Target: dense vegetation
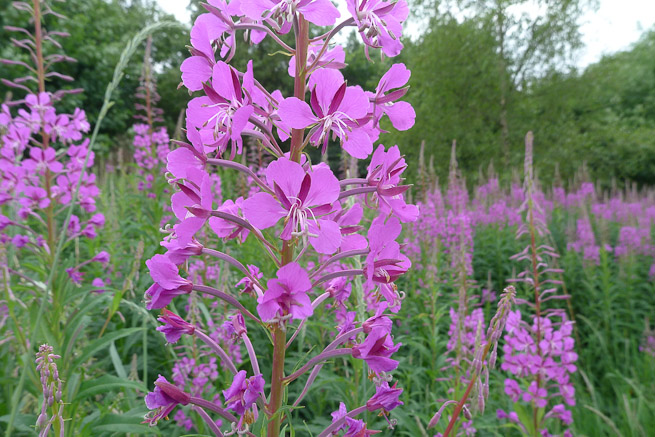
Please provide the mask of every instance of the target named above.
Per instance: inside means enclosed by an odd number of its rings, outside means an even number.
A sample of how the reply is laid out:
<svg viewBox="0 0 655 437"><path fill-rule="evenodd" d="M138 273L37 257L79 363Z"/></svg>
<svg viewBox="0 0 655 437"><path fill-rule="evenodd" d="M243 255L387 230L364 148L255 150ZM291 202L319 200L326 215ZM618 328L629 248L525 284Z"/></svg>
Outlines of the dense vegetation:
<svg viewBox="0 0 655 437"><path fill-rule="evenodd" d="M197 24L188 58L189 30L147 2L72 0L51 5L66 21L51 13L45 0L25 6L0 5L0 41L14 42L0 46L3 103L0 113L0 432L19 436L200 435L299 435L398 435L648 436L655 427L655 238L655 31L648 32L631 48L578 71L571 64L580 42L577 21L589 5L582 1L551 2L542 17L511 15L512 1L458 2L449 9L430 1L413 4L414 19L428 27L396 57L381 57L370 34L354 32L344 39L346 66L340 71L326 62L308 76L325 78L309 94L314 125L336 134L324 143L294 124L288 143L281 132L305 102L286 97L305 90L305 70L290 73L286 47L322 41L320 28L296 16L291 33L250 46L241 41L229 65L213 58L225 42ZM251 32L261 28L245 11L209 10L193 0L188 8L221 29L218 17L238 16ZM372 121L369 132L384 128L373 152L345 147L348 137ZM377 94L364 97L359 117L341 101L361 92L354 84ZM231 117L249 107L256 114L235 138ZM417 117L404 105L395 118L375 108L401 99L411 102ZM377 82L395 72L394 92ZM33 44L15 40L24 26ZM225 113L207 115L208 100ZM202 37L212 53L199 55ZM406 66L413 72L405 95ZM333 96L320 92L337 82Z"/></svg>

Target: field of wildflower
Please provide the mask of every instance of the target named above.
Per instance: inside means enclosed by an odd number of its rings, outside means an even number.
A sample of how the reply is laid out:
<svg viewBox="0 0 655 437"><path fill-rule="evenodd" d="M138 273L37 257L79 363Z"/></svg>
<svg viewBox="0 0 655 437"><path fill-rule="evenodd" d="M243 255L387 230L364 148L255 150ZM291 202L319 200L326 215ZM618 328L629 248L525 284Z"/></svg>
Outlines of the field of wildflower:
<svg viewBox="0 0 655 437"><path fill-rule="evenodd" d="M531 131L525 135L524 167L513 169L513 178L500 178L492 165L471 186L459 170L457 146L453 143L448 180L439 180L423 159L409 163L402 146L379 142L386 130L408 131L421 116L404 100L411 71L402 63L392 63L373 90L344 80L345 52L333 39L344 29L355 28L366 49L363 57L396 57L404 47L400 39L409 10L405 0L350 0L346 17L328 0L208 2L190 30L189 55L181 65L181 84L192 95L177 133L164 128L152 57L153 38L173 25L164 22L143 28L126 47L105 92L103 107L90 124L83 107L66 110L65 100L85 90L74 88L76 79L57 72L58 63L75 61L60 51L57 15L43 0L14 4L19 12L31 16L30 29L12 27L14 44L27 56L2 62L23 68L25 76L1 79L17 92L0 110L0 432L7 436L112 436L116 435L219 436L647 436L655 434L655 251L652 235L655 218L655 190L630 184L609 186L594 183L583 169L569 179L541 184L533 163L536 141ZM130 152L107 158L94 152L101 123L112 116L112 97L129 62L143 63ZM259 82L251 59L241 71L231 64L237 52L272 39L287 57L290 96ZM328 144L341 146L339 166L327 160ZM74 85L53 90L52 77ZM144 59L132 56L145 45Z"/></svg>

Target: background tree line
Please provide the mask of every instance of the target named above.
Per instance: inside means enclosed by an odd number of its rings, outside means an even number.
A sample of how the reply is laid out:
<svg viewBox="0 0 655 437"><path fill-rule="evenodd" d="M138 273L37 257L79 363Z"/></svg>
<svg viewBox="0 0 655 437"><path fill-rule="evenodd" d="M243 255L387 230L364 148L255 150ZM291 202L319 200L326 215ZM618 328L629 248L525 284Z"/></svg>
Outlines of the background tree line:
<svg viewBox="0 0 655 437"><path fill-rule="evenodd" d="M413 72L407 97L417 111L416 127L408 132L391 131L380 139L385 145L402 144L413 167L418 164L421 143L425 141L425 162L432 160L435 173L443 179L447 171L451 143L456 139L461 170L472 180L492 162L502 178L509 179L522 161L524 132L531 130L535 132L535 161L541 178L546 184L559 177L565 184L584 163L591 177L608 185L615 179L655 185L655 31L650 30L629 50L608 56L580 71L574 65L581 46L580 18L595 5L586 0L542 0L539 7L530 9L526 0L455 0L450 2L415 0L411 8L415 13L406 28L419 28L418 37L403 40L407 48L399 58L382 60L374 54L370 63L361 56L364 47L353 34L346 41L347 64L344 74L351 81L372 89L392 62L404 62ZM69 18L54 25L72 36L63 40L64 52L78 60L75 64L62 65L61 72L77 78L74 86L84 88L85 92L66 99L64 104L84 107L92 123L101 106L104 90L124 45L130 37L147 23L175 18L162 12L155 3L143 0L69 0L52 7ZM178 88L180 64L187 54L188 31L171 31L154 38L153 57L165 122L170 131L175 127L189 96ZM134 97L142 67L135 62L128 70L111 116L104 126L101 153L107 153L130 143L129 127L134 123ZM245 58L254 57L257 74L272 90L284 82L288 59L266 42L241 53L234 65L242 69ZM29 26L23 15L12 8L9 0L0 0L0 25ZM10 43L11 34L0 27L0 57L15 59L17 52ZM17 67L0 64L0 77L14 78L21 74ZM330 149L330 161L336 165L340 155L336 143ZM202 12L199 1L192 0L189 7L194 17ZM0 84L2 100L9 97L12 90ZM14 90L14 98L23 94Z"/></svg>

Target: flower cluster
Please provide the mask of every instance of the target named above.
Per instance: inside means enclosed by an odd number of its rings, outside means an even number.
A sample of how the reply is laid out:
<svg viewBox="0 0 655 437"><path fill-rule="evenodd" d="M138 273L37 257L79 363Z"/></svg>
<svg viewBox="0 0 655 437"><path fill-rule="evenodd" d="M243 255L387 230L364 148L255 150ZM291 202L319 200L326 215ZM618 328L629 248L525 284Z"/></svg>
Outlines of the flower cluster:
<svg viewBox="0 0 655 437"><path fill-rule="evenodd" d="M525 177L524 188L525 200L520 210L526 214L523 223L518 227L517 238L524 236L529 241L525 249L510 258L519 263L523 263L525 269L512 281L525 284L529 294L534 299L519 301L533 310L532 314L518 310L510 313L506 326L503 362L501 368L515 376L505 380L505 392L514 403L515 412L498 411L498 417L508 419L513 422L527 434L539 433L545 435L558 428L558 421L566 427L572 423L571 411L563 405L575 406L575 392L569 376L578 369L574 363L578 357L574 349L575 343L572 337L574 322L569 321L564 310L549 305L570 298L565 294L559 294L557 287L563 283L559 277L563 271L555 266L558 255L548 242L549 233L541 204L542 197L535 187L532 162L533 137L530 131L526 136ZM526 411L523 402L535 413L517 414ZM571 435L569 430L564 430L564 436ZM543 409L547 414L538 414ZM557 403L559 397L564 403ZM526 315L530 322L523 320Z"/></svg>
<svg viewBox="0 0 655 437"><path fill-rule="evenodd" d="M88 139L82 138L89 128L84 111L77 109L74 114L57 114L50 93L43 92L37 95L31 94L25 98L25 107L13 116L7 105L3 105L0 126L6 132L1 137L0 168L2 172L2 184L0 188L0 205L13 204L16 215L13 219L3 218L3 227L33 221L46 224L46 210L76 202L86 214L96 211L95 200L99 193L94 174L81 170L88 151ZM68 224L71 237L82 236L93 239L96 235L95 230L104 224L103 214L97 214L83 222L75 215ZM21 247L29 243L41 247L47 244L42 235L33 233L26 235L14 235L13 244ZM82 180L77 198L73 199L77 183ZM51 146L60 143L65 148L58 151ZM93 152L89 153L89 164L93 164ZM43 147L44 140L47 147Z"/></svg>
<svg viewBox="0 0 655 437"><path fill-rule="evenodd" d="M285 387L309 371L304 388L292 406L299 406L326 361L341 356L365 361L377 391L366 404L348 411L344 404L321 436L343 431L347 435L370 435L366 424L355 417L365 411L379 411L393 425L387 414L400 404L401 389L391 384L391 373L400 364L392 357L401 345L393 340L391 314L399 312L404 295L394 283L412 266L397 240L404 224L417 219L419 208L406 202L403 175L407 165L398 147L373 146L382 132L380 120L386 116L395 129L406 130L414 124L415 112L407 102L398 101L406 94L410 71L402 64L393 64L372 92L348 83L339 69L344 67L344 49L330 44L335 34L345 26L356 26L367 48L378 49L388 56L396 56L402 47L399 39L408 10L405 1L348 2L352 16L337 24L340 13L328 0L297 2L267 0L259 2L227 2L216 0L205 6L208 12L197 17L191 32L191 55L181 66L183 84L190 92L203 91L190 101L186 112L186 138L167 158L168 181L176 190L170 202L177 221L170 228L163 244L168 252L146 261L154 283L144 294L148 309L165 308L176 296L201 293L234 308L238 312L228 323L246 348L252 372L238 369L232 357L221 344L197 326L164 312L161 329L171 341L188 334L207 344L233 377L233 385L223 392L223 404L205 401L160 378L146 402L153 411L146 420L153 424L179 404L192 404L218 436L221 428L204 411L217 413L232 432L245 433L261 418L269 436L279 436L282 420L289 420L283 409ZM279 91L271 91L255 79L252 60L242 72L229 64L236 50L236 32L243 31L252 45L270 37L290 56L289 73L294 77L294 95L286 97ZM330 344L288 376L284 374L286 352L306 322L332 308L338 326ZM324 154L333 143L354 159L371 158L365 177L354 174L340 181L326 163L312 164L305 149L314 146ZM203 256L205 271L213 259L244 276L237 287L218 290L192 275L184 279L182 269L196 256ZM222 200L216 208L212 187L215 166L245 174L251 189L242 197ZM246 265L229 254L207 246L216 240L243 242L255 239L262 249L261 265ZM268 330L273 344L273 359L266 385L246 324ZM256 171L234 159L247 149L269 154ZM348 302L355 278L359 276L365 308ZM327 34L309 39L309 25L334 26ZM295 48L288 46L278 36L294 30ZM264 387L270 384L270 394L264 395Z"/></svg>
<svg viewBox="0 0 655 437"><path fill-rule="evenodd" d="M570 377L577 369L575 362L578 356L574 351L574 341L572 337L573 323L560 313L552 313L548 316L538 319L534 318L530 326L523 320L520 309L511 313L506 326L505 344L503 348L504 356L501 369L509 372L517 379L505 379L505 392L513 402L529 402L537 408L546 408L553 399L561 397L562 402L548 407L544 420L552 417L558 419L565 425L570 425L572 421L571 411L566 409L566 406L575 406L575 390ZM527 435L526 425L515 419L517 416L499 410L498 418L506 418L518 424ZM547 429L546 423L539 423L539 429ZM536 344L538 338L542 339Z"/></svg>
<svg viewBox="0 0 655 437"><path fill-rule="evenodd" d="M137 165L146 170L151 170L160 165L165 164L167 155L169 151L169 146L170 140L166 129L162 127L153 130L153 128L146 124L141 123L133 125L134 135L133 145L135 146L134 158ZM140 190L153 188L144 185ZM151 180L146 182L153 182Z"/></svg>
<svg viewBox="0 0 655 437"><path fill-rule="evenodd" d="M44 5L44 9L31 9L32 19L39 31L38 36L33 36L26 29L14 28L9 29L20 33L24 39L12 40L20 48L38 47L31 59L44 68L36 69L23 62L2 61L23 66L28 69L28 76L14 80L2 79L3 84L26 91L27 95L21 100L9 101L0 107L0 244L12 245L26 255L35 254L50 260L57 245L65 214L71 204L76 207L67 224L66 243L78 238L95 239L98 228L104 226L104 215L96 212L96 199L99 194L95 175L86 169L93 165L93 152L89 151L89 139L84 137L90 128L84 110L77 108L70 114L58 112L54 105L63 95L82 90L45 91L45 77L59 77L64 80L73 81L70 77L49 70L55 63L72 60L65 55L55 54L49 55L47 65L43 67L43 43L48 42L60 48L55 36L66 36L60 32L52 32L41 28L41 16L54 13ZM91 262L76 260L79 264L66 271L74 282L79 283L82 275L79 268ZM38 91L31 90L24 84L37 83ZM28 273L23 279L40 281L40 278L30 278Z"/></svg>

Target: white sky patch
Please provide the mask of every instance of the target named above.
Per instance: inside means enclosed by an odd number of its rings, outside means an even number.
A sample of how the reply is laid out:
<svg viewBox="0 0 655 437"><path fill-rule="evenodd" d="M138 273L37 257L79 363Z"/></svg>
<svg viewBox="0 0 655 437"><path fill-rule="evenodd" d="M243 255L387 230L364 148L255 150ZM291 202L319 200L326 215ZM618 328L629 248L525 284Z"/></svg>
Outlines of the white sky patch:
<svg viewBox="0 0 655 437"><path fill-rule="evenodd" d="M599 0L599 6L597 11L589 11L581 19L581 30L585 47L580 50L576 64L579 68L583 68L590 64L598 61L604 55L627 49L638 40L645 30L652 29L655 25L655 0ZM173 15L181 22L190 24L190 14L187 8L188 0L156 0L160 7L165 11ZM409 22L404 34L413 36L418 32L417 26ZM348 16L345 0L339 0L337 4L343 18ZM345 41L348 31L344 28L343 35L336 39L339 42Z"/></svg>

